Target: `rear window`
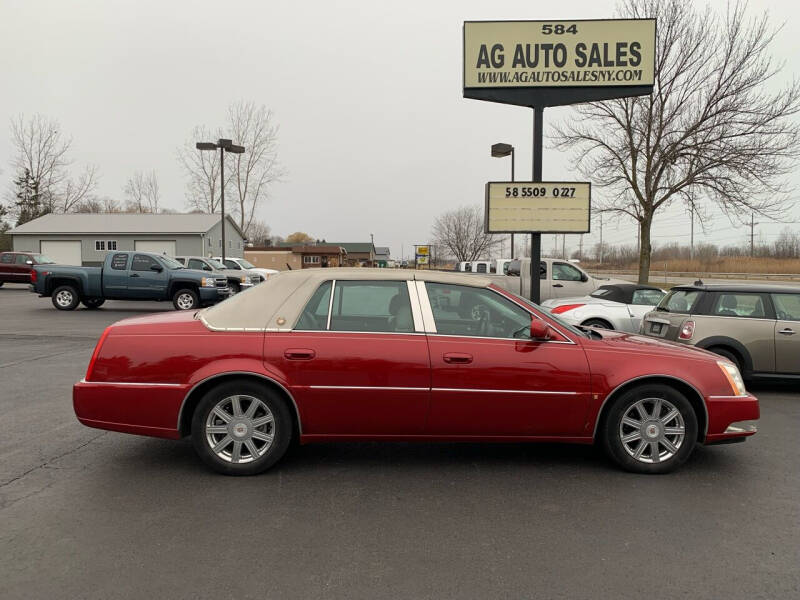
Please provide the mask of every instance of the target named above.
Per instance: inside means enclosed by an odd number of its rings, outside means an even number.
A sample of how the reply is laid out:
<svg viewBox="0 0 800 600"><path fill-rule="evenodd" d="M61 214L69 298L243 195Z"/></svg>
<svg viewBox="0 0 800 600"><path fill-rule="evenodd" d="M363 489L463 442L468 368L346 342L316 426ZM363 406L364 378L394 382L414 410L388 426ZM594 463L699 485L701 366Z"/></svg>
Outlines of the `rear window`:
<svg viewBox="0 0 800 600"><path fill-rule="evenodd" d="M682 313L687 314L691 312L701 294L700 290L673 290L664 297L658 305L658 310L675 313Z"/></svg>
<svg viewBox="0 0 800 600"><path fill-rule="evenodd" d="M654 306L658 304L664 296L664 292L658 290L640 289L634 291L632 297L632 304L637 305L649 305Z"/></svg>
<svg viewBox="0 0 800 600"><path fill-rule="evenodd" d="M0 255L0 263L6 264L10 264L14 262L14 255L12 254L4 254Z"/></svg>

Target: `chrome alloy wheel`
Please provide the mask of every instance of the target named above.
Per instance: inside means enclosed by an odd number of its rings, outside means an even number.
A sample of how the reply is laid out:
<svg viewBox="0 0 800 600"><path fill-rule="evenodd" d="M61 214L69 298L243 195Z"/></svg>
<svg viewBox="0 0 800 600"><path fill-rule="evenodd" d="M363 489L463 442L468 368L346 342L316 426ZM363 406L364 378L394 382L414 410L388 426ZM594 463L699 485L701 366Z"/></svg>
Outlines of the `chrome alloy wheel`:
<svg viewBox="0 0 800 600"><path fill-rule="evenodd" d="M684 441L686 428L683 417L678 409L670 402L661 398L645 398L633 403L623 415L619 425L619 437L626 452L636 460L646 464L660 463L673 457L679 450Z"/></svg>
<svg viewBox="0 0 800 600"><path fill-rule="evenodd" d="M58 305L65 308L71 306L74 300L73 293L65 289L63 289L56 294L55 300Z"/></svg>
<svg viewBox="0 0 800 600"><path fill-rule="evenodd" d="M194 300L192 296L187 293L183 293L178 296L176 303L181 310L186 310L191 309L194 305Z"/></svg>
<svg viewBox="0 0 800 600"><path fill-rule="evenodd" d="M273 415L265 403L256 397L245 395L233 395L220 400L209 413L205 423L206 442L216 456L226 462L238 464L251 462L263 456L272 447L275 431L275 423Z"/></svg>

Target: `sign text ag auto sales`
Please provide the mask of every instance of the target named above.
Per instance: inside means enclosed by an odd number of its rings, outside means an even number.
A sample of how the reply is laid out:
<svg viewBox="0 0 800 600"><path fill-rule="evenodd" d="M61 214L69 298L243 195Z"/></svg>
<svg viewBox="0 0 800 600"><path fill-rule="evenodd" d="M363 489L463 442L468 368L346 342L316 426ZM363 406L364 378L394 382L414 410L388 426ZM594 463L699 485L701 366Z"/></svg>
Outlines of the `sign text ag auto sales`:
<svg viewBox="0 0 800 600"><path fill-rule="evenodd" d="M587 21L534 21L464 22L464 88L527 87L593 87L616 86L652 86L654 82L654 42L656 21L651 19Z"/></svg>

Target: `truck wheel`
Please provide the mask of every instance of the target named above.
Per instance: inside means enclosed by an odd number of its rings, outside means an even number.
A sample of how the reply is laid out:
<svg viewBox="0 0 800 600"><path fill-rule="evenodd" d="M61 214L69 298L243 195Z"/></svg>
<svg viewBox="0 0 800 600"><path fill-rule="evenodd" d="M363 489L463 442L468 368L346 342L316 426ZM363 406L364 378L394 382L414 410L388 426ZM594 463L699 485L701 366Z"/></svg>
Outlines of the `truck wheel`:
<svg viewBox="0 0 800 600"><path fill-rule="evenodd" d="M56 288L51 295L51 300L55 308L66 311L75 309L79 303L80 299L76 289L72 286L68 285L64 285Z"/></svg>
<svg viewBox="0 0 800 600"><path fill-rule="evenodd" d="M176 310L191 310L199 307L199 299L196 292L187 288L180 289L173 295L173 304Z"/></svg>
<svg viewBox="0 0 800 600"><path fill-rule="evenodd" d="M80 301L88 309L96 309L103 305L106 299L100 298L89 298Z"/></svg>
<svg viewBox="0 0 800 600"><path fill-rule="evenodd" d="M240 292L241 291L241 287L239 283L237 282L230 282L229 285L232 294L236 294Z"/></svg>

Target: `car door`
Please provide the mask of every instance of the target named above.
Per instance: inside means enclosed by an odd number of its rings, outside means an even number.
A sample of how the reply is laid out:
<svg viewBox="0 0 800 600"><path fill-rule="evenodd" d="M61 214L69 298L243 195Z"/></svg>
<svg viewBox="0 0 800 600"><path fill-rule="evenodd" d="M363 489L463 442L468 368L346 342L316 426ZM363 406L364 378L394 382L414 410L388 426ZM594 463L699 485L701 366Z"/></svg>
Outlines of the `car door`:
<svg viewBox="0 0 800 600"><path fill-rule="evenodd" d="M30 255L22 254L17 254L14 258L14 263L11 265L13 281L20 283L30 283L30 271L33 266L28 264L29 260L32 264L32 258Z"/></svg>
<svg viewBox="0 0 800 600"><path fill-rule="evenodd" d="M168 271L153 257L142 254L134 254L130 266L128 286L128 297L140 299L159 299L165 296L168 282Z"/></svg>
<svg viewBox="0 0 800 600"><path fill-rule="evenodd" d="M589 295L593 290L593 284L586 279L582 271L569 263L563 262L553 262L551 266L551 285L554 291L552 296L556 298Z"/></svg>
<svg viewBox="0 0 800 600"><path fill-rule="evenodd" d="M770 295L774 305L777 319L775 323L775 360L776 372L796 375L800 374L800 293L778 293Z"/></svg>
<svg viewBox="0 0 800 600"><path fill-rule="evenodd" d="M431 407L426 433L433 435L465 436L586 437L585 420L590 391L588 363L582 347L565 335L558 335L550 341L529 339L530 312L493 289L426 282L419 284L423 315L430 315L434 323L425 322L431 358Z"/></svg>
<svg viewBox="0 0 800 600"><path fill-rule="evenodd" d="M381 436L422 434L429 405L430 371L427 342L418 316L419 311L414 288L405 280L387 281L377 280L349 281L331 280L321 284L308 301L292 332L270 332L265 339L265 362L280 366L303 415L303 435L334 436Z"/></svg>

